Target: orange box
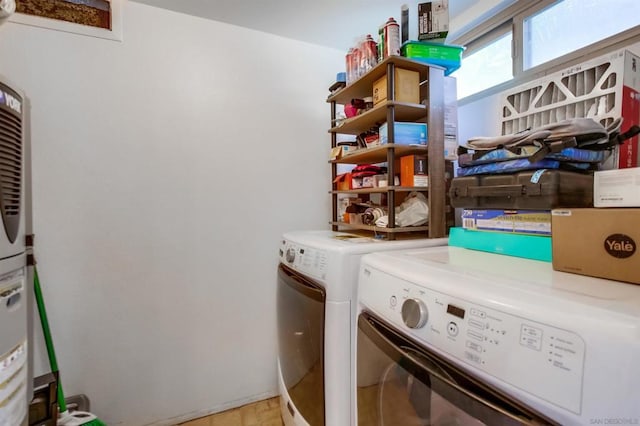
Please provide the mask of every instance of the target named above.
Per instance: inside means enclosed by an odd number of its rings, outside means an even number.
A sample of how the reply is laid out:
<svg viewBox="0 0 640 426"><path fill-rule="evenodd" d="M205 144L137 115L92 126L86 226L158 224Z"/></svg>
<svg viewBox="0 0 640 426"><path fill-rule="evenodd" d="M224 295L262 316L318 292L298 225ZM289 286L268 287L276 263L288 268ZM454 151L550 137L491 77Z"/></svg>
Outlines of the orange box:
<svg viewBox="0 0 640 426"><path fill-rule="evenodd" d="M400 180L401 186L408 187L428 187L428 178L427 155L410 155L408 156L404 156L400 158Z"/></svg>
<svg viewBox="0 0 640 426"><path fill-rule="evenodd" d="M420 76L418 72L399 68L395 68L394 78L395 86L395 101L418 104L420 103ZM387 76L385 75L373 83L373 96L374 106L386 101L388 96L387 91Z"/></svg>
<svg viewBox="0 0 640 426"><path fill-rule="evenodd" d="M352 173L343 173L345 174L338 175L333 181L335 185L337 191L344 191L353 189L352 186Z"/></svg>

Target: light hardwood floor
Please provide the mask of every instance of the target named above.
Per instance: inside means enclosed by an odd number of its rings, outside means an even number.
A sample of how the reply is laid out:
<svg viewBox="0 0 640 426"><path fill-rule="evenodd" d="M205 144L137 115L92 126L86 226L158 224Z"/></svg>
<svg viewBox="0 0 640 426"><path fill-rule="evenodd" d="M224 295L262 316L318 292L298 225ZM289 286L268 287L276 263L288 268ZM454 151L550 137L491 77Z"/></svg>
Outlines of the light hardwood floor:
<svg viewBox="0 0 640 426"><path fill-rule="evenodd" d="M237 408L186 422L179 425L181 426L284 426L280 414L279 397L269 399L260 401Z"/></svg>

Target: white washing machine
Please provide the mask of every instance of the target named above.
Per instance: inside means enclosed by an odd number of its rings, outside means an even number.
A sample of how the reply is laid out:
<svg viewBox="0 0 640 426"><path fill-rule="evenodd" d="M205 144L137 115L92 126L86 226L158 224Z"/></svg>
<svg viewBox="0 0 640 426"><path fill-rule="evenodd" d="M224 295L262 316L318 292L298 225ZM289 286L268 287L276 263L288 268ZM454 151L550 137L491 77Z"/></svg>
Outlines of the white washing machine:
<svg viewBox="0 0 640 426"><path fill-rule="evenodd" d="M280 263L278 269L278 285L277 306L279 350L278 357L278 378L283 418L286 425L339 426L354 424L355 418L355 407L351 397L355 382L352 356L354 349L356 285L360 259L363 254L385 250L395 250L443 245L447 244L447 238L386 241L341 232L323 231L301 231L284 234L280 249Z"/></svg>
<svg viewBox="0 0 640 426"><path fill-rule="evenodd" d="M359 424L398 425L452 424L470 425L543 424L579 425L610 424L640 424L640 286L554 271L549 263L480 252L453 247L368 254L363 257L359 280L359 308L357 336L357 385L355 391Z"/></svg>

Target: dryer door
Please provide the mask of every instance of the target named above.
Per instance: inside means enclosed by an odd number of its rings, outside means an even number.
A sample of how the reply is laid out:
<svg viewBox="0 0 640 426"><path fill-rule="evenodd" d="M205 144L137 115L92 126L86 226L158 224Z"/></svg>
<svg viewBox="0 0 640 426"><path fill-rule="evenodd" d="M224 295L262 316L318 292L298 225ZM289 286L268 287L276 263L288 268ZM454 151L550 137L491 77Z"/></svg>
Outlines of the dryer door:
<svg viewBox="0 0 640 426"><path fill-rule="evenodd" d="M323 288L308 278L281 264L278 269L278 280L277 303L279 361L285 386L292 402L308 424L315 426L324 424L324 327L326 294Z"/></svg>
<svg viewBox="0 0 640 426"><path fill-rule="evenodd" d="M364 312L358 320L357 361L357 404L359 425L410 426L440 425L444 426L461 425L469 426L494 425L540 425L557 424L488 385L477 380L437 355L397 332L382 321Z"/></svg>

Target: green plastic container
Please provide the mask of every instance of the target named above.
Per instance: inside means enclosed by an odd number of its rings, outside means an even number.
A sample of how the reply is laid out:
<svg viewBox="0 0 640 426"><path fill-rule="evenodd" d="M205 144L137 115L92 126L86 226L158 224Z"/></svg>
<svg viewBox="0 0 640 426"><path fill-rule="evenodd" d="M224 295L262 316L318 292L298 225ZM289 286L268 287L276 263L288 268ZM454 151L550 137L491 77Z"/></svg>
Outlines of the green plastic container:
<svg viewBox="0 0 640 426"><path fill-rule="evenodd" d="M461 46L441 44L428 42L412 41L407 41L401 47L401 52L402 56L415 60L424 62L430 64L441 66L445 68L445 75L449 75L460 67L462 54L465 48Z"/></svg>

